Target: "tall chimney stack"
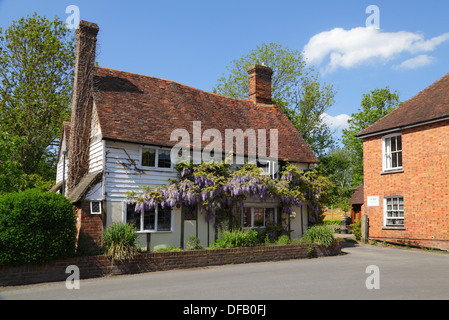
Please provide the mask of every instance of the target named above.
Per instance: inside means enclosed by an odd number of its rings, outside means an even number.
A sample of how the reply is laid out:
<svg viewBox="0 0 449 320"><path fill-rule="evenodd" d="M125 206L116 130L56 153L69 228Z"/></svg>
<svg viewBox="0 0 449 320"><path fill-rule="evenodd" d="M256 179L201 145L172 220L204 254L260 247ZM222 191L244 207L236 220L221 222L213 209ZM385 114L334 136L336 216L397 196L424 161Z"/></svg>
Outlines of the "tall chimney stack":
<svg viewBox="0 0 449 320"><path fill-rule="evenodd" d="M265 104L273 104L272 100L271 91L271 82L273 72L271 68L263 65L253 65L247 70L249 77L249 100L256 103Z"/></svg>
<svg viewBox="0 0 449 320"><path fill-rule="evenodd" d="M75 69L73 90L70 138L68 156L68 164L67 191L70 192L80 181L88 171L89 167L89 159L90 131L93 101L92 96L97 36L99 29L97 24L81 20L76 31L77 42L76 43L76 52Z"/></svg>

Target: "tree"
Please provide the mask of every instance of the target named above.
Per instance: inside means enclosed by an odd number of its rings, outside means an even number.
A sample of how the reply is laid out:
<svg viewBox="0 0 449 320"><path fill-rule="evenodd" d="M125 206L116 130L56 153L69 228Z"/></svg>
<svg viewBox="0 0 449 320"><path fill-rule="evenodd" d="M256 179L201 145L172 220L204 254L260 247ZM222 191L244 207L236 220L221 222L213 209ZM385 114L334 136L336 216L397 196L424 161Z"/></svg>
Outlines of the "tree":
<svg viewBox="0 0 449 320"><path fill-rule="evenodd" d="M255 50L237 60L233 60L227 68L230 74L221 76L213 90L216 93L235 98L248 99L248 76L247 71L250 66L256 64L263 64L270 67L273 71L272 82L272 98L281 108L309 144L318 157L328 148L335 144L329 127L324 121L321 115L333 105L335 93L332 85L319 83L319 76L312 68L308 68L300 52L274 43L258 45Z"/></svg>
<svg viewBox="0 0 449 320"><path fill-rule="evenodd" d="M43 179L54 180L56 151L51 146L59 137L62 122L69 119L74 66L75 40L73 35L61 20L56 17L52 22L35 14L31 17L23 18L13 22L11 26L4 30L0 28L0 132L13 136L15 142L20 141L19 145L9 149L16 151L10 157L20 164L19 169L26 175L40 175Z"/></svg>
<svg viewBox="0 0 449 320"><path fill-rule="evenodd" d="M363 179L363 143L357 136L360 132L386 115L396 108L400 104L398 91L391 92L388 86L384 88L372 90L369 94L363 94L363 98L361 102L361 108L358 112L351 115L351 119L348 121L349 125L348 129L342 129L342 141L346 149L349 153L352 165L353 176L352 181L353 186L356 187L362 183Z"/></svg>
<svg viewBox="0 0 449 320"><path fill-rule="evenodd" d="M340 207L344 204L348 202L355 187L352 184L352 171L351 160L348 151L343 148L333 148L320 158L320 162L317 167L322 171L323 175L327 177L333 185L328 190L327 205L335 205Z"/></svg>

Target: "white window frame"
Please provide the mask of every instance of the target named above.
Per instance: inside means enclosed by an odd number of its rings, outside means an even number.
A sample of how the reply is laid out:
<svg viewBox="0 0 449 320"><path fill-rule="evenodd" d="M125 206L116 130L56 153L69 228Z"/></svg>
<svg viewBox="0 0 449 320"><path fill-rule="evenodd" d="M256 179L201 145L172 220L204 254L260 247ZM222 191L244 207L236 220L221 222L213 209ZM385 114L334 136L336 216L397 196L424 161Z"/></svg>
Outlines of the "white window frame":
<svg viewBox="0 0 449 320"><path fill-rule="evenodd" d="M90 200L90 214L95 215L101 215L102 211L102 201L100 200ZM99 204L99 212L94 212L93 209L93 203L95 202Z"/></svg>
<svg viewBox="0 0 449 320"><path fill-rule="evenodd" d="M275 160L265 159L257 159L257 167L261 168L263 170L263 174L265 175L269 175L272 179L278 179L279 177L279 162ZM265 165L268 164L268 170L264 169L266 168L261 165ZM275 170L275 169L277 165L277 170ZM260 164L261 166L258 165Z"/></svg>
<svg viewBox="0 0 449 320"><path fill-rule="evenodd" d="M400 195L394 195L392 196L388 196L383 198L383 226L387 228L393 228L395 227L400 228L404 228L405 226L405 212L404 197ZM392 203L392 207L389 211L388 207L388 201L390 198L393 202L395 198L396 200L397 198L397 206L399 206L395 209ZM395 212L399 214L402 212L402 217L388 217L388 211ZM402 220L402 224L388 224L387 221L390 220ZM402 199L402 204L403 208L401 210L400 207L400 199Z"/></svg>
<svg viewBox="0 0 449 320"><path fill-rule="evenodd" d="M170 167L160 167L158 166L159 158L159 152L162 151L166 151L171 152L170 148L159 147L143 145L139 147L139 168L144 169L152 169L165 170L172 171L174 168L173 160L172 162L170 158ZM142 161L143 151L145 149L151 149L155 150L155 165L153 166L147 166L143 165Z"/></svg>
<svg viewBox="0 0 449 320"><path fill-rule="evenodd" d="M277 223L278 209L277 207L271 207L251 206L244 206L241 213L241 225L243 229L254 229L265 228L266 226L266 216L265 209L274 209L274 215L275 221L273 222ZM261 226L254 226L254 215L256 207L258 209L264 209L263 220L263 225ZM251 210L251 221L250 226L244 226L244 220L245 222L244 215L244 210L248 208L252 209Z"/></svg>
<svg viewBox="0 0 449 320"><path fill-rule="evenodd" d="M403 151L402 134L394 133L396 134L390 134L382 137L382 168L383 172L394 171L403 170L403 165L394 167L392 165L392 159L391 154L392 156L391 145L391 138L396 137L401 137L401 150L397 150L393 152L397 153L401 152L401 157L402 161L401 161L403 164ZM390 142L390 146L388 146L388 139Z"/></svg>
<svg viewBox="0 0 449 320"><path fill-rule="evenodd" d="M155 214L154 229L144 229L144 210L141 211L140 216L140 230L137 230L137 233L163 233L174 232L174 210L170 208L170 230L158 230L158 212L159 206L156 206L155 210ZM127 214L128 204L125 202L123 202L123 222L127 224Z"/></svg>

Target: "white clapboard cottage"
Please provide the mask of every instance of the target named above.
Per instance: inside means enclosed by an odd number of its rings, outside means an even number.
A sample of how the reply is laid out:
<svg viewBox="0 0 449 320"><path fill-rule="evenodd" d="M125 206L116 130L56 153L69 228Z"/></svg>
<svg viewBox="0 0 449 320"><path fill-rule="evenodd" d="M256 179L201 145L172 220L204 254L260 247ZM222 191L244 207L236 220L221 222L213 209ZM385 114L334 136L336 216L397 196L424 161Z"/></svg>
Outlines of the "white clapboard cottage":
<svg viewBox="0 0 449 320"><path fill-rule="evenodd" d="M154 249L170 246L183 246L187 238L193 235L201 239L201 246L206 246L215 240L215 229L212 223L206 222L199 212L193 212L182 208L164 209L159 207L151 212L136 213L133 205L128 205L125 200L127 191L141 191L142 186L161 186L167 184L169 179L177 176L170 157L170 150L177 143L169 138L173 130L180 128L192 133L194 123L201 123L201 130L216 129L224 135L226 129L256 129L278 129L278 158L285 159L303 169L311 168L318 161L310 148L278 106L271 101L271 69L264 66L255 66L249 70L249 100L233 99L189 87L172 81L95 66L96 37L99 29L95 23L81 21L77 30L76 67L71 122L64 122L60 142L56 183L53 190L65 193L77 207L78 233L87 239L97 241L106 227L117 221L132 222L138 226L138 240L142 247ZM247 200L245 204L246 226L251 228L254 215L273 215L283 220L276 203ZM296 216L291 222L292 237L300 237L307 227L307 205L294 209Z"/></svg>

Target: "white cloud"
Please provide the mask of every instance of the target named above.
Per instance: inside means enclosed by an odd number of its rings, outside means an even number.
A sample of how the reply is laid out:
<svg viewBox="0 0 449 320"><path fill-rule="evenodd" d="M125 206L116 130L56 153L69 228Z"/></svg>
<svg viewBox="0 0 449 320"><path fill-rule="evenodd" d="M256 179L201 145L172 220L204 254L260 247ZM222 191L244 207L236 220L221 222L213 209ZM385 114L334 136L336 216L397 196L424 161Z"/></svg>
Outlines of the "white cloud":
<svg viewBox="0 0 449 320"><path fill-rule="evenodd" d="M395 69L413 69L422 67L431 64L435 59L436 58L423 54L407 60L398 65L394 66Z"/></svg>
<svg viewBox="0 0 449 320"><path fill-rule="evenodd" d="M322 32L312 37L304 48L304 55L308 62L313 64L320 65L329 57L328 63L323 72L332 72L339 68L349 68L357 66L370 61L388 61L397 57L402 53L407 52L413 54L432 51L440 44L449 40L449 32L426 41L422 34L403 31L397 32L382 32L381 30L371 27L360 27L347 30L340 28L336 28L329 31Z"/></svg>
<svg viewBox="0 0 449 320"><path fill-rule="evenodd" d="M338 129L336 130L346 129L348 126L348 120L352 118L349 115L345 114L341 114L336 116L332 116L324 112L321 116L325 123L327 123L331 129Z"/></svg>

